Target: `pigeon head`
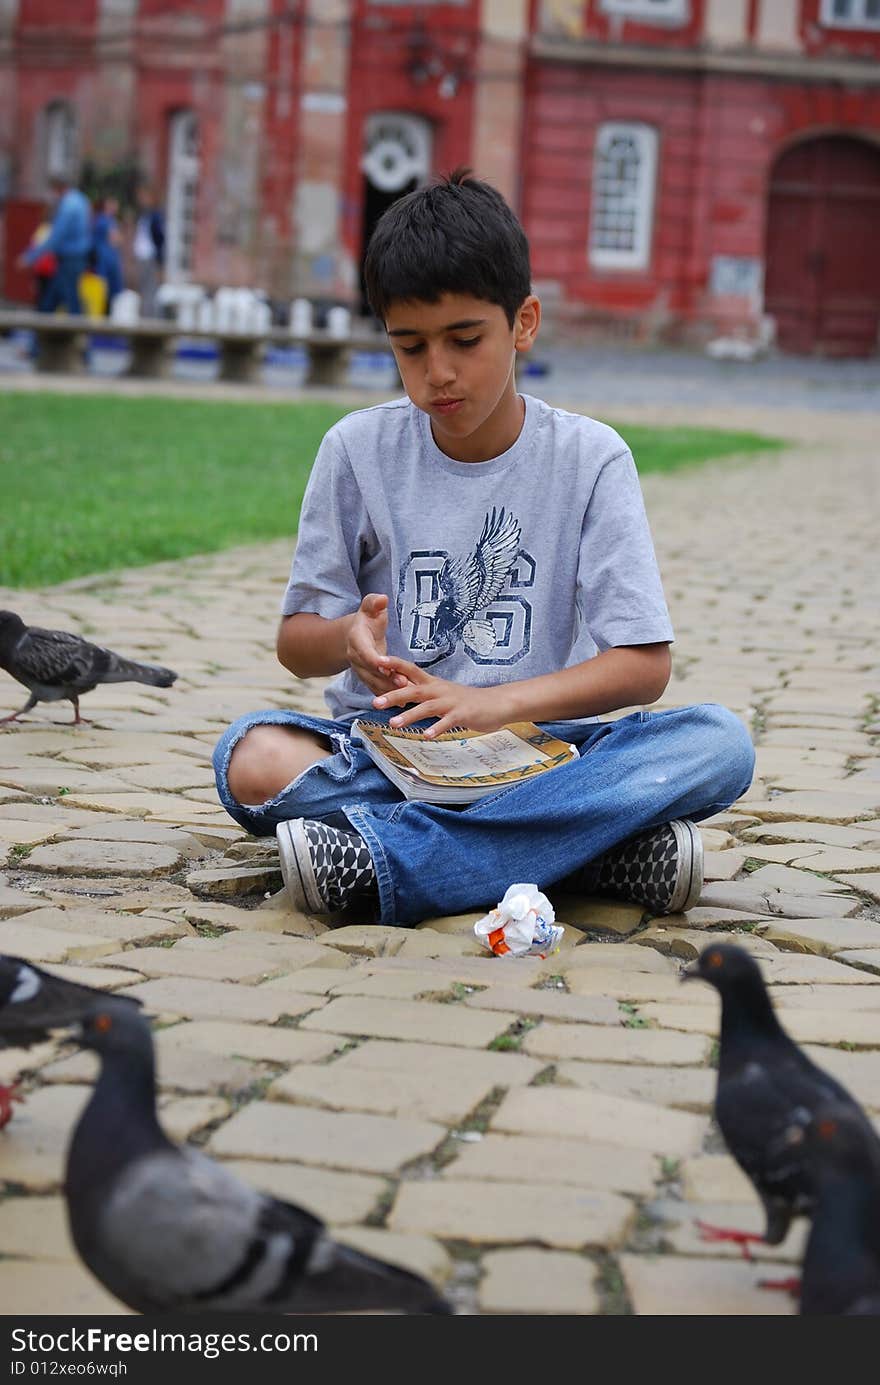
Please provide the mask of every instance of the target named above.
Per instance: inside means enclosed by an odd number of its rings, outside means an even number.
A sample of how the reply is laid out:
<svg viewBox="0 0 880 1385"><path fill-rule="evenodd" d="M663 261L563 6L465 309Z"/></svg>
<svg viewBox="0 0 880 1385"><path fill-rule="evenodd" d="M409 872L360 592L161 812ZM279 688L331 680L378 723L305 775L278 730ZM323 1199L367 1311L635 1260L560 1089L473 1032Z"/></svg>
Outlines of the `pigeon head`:
<svg viewBox="0 0 880 1385"><path fill-rule="evenodd" d="M741 988L750 990L756 988L763 990L764 984L758 965L752 956L743 949L734 945L718 943L706 947L695 961L681 971L681 980L701 979L714 986L722 995Z"/></svg>
<svg viewBox="0 0 880 1385"><path fill-rule="evenodd" d="M152 1058L152 1037L149 1024L139 1009L120 998L108 997L106 1001L97 1004L83 1020L76 1040L81 1047L93 1050L104 1058L115 1056Z"/></svg>
<svg viewBox="0 0 880 1385"><path fill-rule="evenodd" d="M27 628L21 618L14 612L6 610L0 610L0 648L13 648Z"/></svg>

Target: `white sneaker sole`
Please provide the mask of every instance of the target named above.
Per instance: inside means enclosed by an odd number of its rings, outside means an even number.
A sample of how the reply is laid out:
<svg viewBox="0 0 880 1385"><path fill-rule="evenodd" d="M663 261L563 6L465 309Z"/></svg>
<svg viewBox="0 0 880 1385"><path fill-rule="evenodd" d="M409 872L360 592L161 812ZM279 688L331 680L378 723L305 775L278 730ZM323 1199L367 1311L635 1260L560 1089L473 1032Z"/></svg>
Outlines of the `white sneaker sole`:
<svg viewBox="0 0 880 1385"><path fill-rule="evenodd" d="M668 824L673 830L681 864L679 878L666 910L669 914L684 912L696 905L702 892L703 880L703 846L701 834L696 823L689 820L673 820Z"/></svg>
<svg viewBox="0 0 880 1385"><path fill-rule="evenodd" d="M303 819L293 819L278 824L276 832L282 876L287 893L296 910L302 913L323 914L331 912L318 889L314 873L309 846L305 833Z"/></svg>

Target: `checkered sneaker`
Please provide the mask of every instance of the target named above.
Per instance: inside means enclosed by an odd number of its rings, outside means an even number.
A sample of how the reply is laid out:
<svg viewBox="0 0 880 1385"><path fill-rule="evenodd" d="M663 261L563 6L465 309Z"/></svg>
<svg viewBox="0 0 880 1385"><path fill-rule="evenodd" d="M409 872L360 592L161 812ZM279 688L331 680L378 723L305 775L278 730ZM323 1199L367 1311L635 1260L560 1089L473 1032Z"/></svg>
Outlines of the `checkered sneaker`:
<svg viewBox="0 0 880 1385"><path fill-rule="evenodd" d="M370 852L362 837L355 832L342 830L314 820L295 819L280 823L276 830L282 874L289 897L298 911L318 914L341 911L357 898L375 890L376 880Z"/></svg>
<svg viewBox="0 0 880 1385"><path fill-rule="evenodd" d="M627 900L644 906L656 915L681 912L696 905L701 892L703 881L703 859L702 840L697 825L687 819L672 821L633 837L607 852L569 880L600 895Z"/></svg>

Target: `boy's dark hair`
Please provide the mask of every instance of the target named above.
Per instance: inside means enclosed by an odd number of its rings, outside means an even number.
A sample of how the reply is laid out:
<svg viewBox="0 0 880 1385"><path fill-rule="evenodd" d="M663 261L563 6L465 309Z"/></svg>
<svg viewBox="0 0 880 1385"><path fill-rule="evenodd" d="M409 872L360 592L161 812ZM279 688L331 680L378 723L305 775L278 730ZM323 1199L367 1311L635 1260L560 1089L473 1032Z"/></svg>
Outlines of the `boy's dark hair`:
<svg viewBox="0 0 880 1385"><path fill-rule="evenodd" d="M468 294L501 306L511 327L517 310L531 291L529 245L521 224L500 193L490 185L473 178L469 168L459 168L446 177L410 193L393 204L380 218L370 239L364 263L364 277L369 301L378 318L384 320L392 303L400 301L437 302L444 293Z"/></svg>

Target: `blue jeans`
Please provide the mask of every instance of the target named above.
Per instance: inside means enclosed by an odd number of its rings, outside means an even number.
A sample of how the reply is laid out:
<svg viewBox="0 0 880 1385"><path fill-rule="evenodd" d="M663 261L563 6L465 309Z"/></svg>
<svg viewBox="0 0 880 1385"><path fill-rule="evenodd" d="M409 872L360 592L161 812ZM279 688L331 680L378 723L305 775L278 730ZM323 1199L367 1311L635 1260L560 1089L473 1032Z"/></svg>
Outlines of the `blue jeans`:
<svg viewBox="0 0 880 1385"><path fill-rule="evenodd" d="M58 255L58 268L47 289L40 311L53 313L61 303L69 314L82 315L82 306L79 294L79 279L86 267L86 254L81 255Z"/></svg>
<svg viewBox="0 0 880 1385"><path fill-rule="evenodd" d="M280 821L302 816L356 831L367 841L378 882L381 923L408 926L425 918L494 905L515 881L532 881L544 890L640 831L683 816L698 821L726 808L750 787L755 757L749 734L738 717L715 703L659 712L639 712L616 721L589 724L541 723L551 733L578 745L579 759L517 786L500 790L464 807L453 808L406 800L349 734L351 725L289 711L269 710L241 717L223 734L213 754L218 796L234 820L254 835L271 835ZM227 770L234 747L246 732L259 723L306 729L328 738L333 753L306 769L277 795L254 809L240 806L228 791Z"/></svg>

